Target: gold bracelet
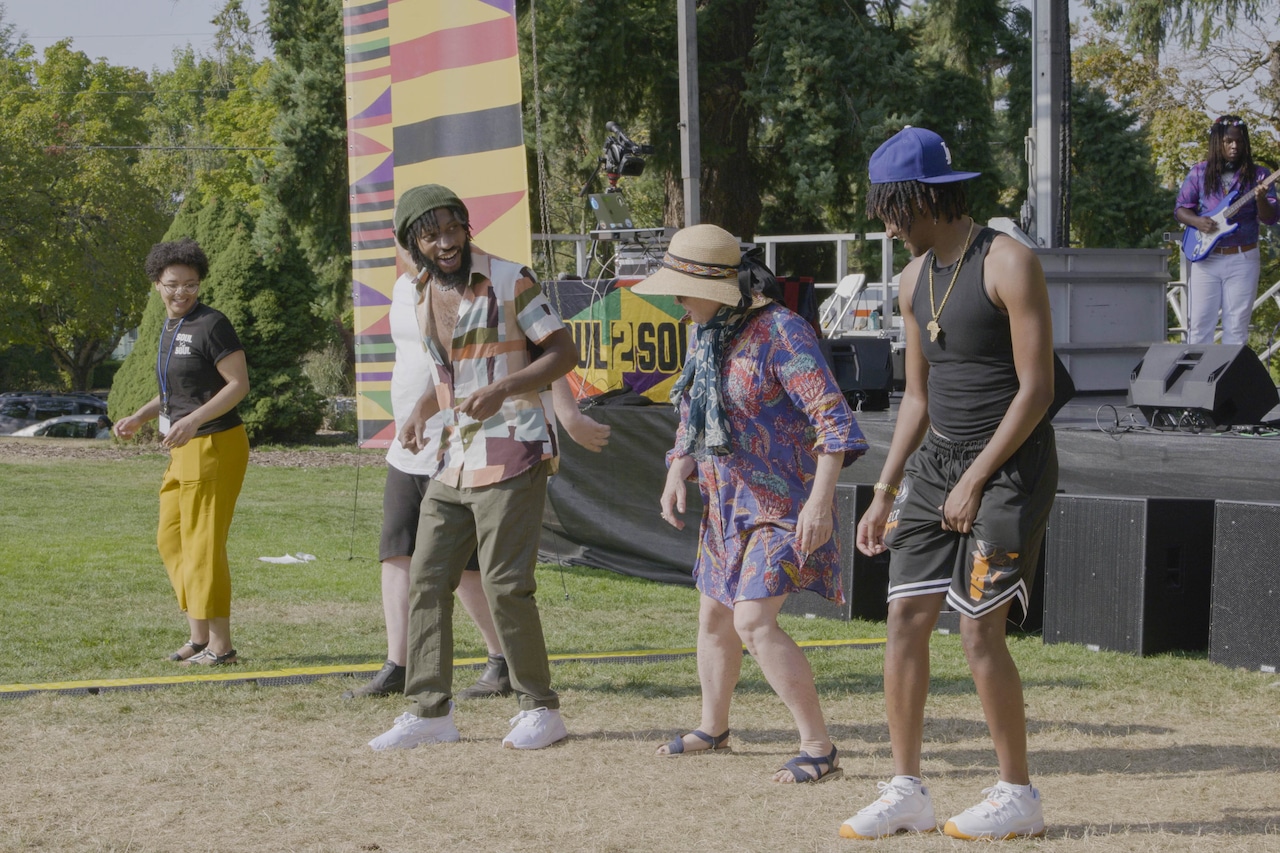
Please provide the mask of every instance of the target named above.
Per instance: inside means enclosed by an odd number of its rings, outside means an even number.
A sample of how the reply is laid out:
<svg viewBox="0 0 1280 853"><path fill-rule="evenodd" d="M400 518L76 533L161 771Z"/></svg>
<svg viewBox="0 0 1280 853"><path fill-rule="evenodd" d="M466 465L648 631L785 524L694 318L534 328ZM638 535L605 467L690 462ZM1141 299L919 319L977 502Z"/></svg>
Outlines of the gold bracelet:
<svg viewBox="0 0 1280 853"><path fill-rule="evenodd" d="M885 482L876 482L873 486L873 491L878 492L885 492L894 497L899 496L899 488Z"/></svg>

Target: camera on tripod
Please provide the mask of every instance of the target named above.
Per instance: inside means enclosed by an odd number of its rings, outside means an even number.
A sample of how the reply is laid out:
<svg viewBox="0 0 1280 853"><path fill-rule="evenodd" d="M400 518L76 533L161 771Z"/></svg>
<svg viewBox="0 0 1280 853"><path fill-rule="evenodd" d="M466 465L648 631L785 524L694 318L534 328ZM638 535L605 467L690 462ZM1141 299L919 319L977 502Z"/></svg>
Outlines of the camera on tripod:
<svg viewBox="0 0 1280 853"><path fill-rule="evenodd" d="M611 189L615 188L620 177L638 177L643 173L646 163L644 157L654 154L654 146L637 143L629 138L615 122L611 121L606 124L606 129L609 133L603 146L603 154L599 162L604 168Z"/></svg>

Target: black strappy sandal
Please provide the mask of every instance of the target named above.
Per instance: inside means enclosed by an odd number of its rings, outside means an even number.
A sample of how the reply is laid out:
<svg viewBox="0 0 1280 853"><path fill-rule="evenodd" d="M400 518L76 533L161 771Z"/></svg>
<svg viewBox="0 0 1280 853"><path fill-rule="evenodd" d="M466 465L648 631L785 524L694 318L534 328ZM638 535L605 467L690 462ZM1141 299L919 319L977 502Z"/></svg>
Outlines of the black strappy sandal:
<svg viewBox="0 0 1280 853"><path fill-rule="evenodd" d="M798 784L817 783L834 780L843 777L843 769L838 766L838 750L833 744L831 752L825 756L812 756L802 751L797 757L790 760L780 769L789 771L792 775L794 782Z"/></svg>
<svg viewBox="0 0 1280 853"><path fill-rule="evenodd" d="M682 755L694 756L695 755L732 752L732 748L726 742L731 732L727 729L719 736L711 736L700 730L694 730L688 734L708 744L706 748L685 751L684 736L680 736L674 739L666 745L668 752L658 754L663 757Z"/></svg>

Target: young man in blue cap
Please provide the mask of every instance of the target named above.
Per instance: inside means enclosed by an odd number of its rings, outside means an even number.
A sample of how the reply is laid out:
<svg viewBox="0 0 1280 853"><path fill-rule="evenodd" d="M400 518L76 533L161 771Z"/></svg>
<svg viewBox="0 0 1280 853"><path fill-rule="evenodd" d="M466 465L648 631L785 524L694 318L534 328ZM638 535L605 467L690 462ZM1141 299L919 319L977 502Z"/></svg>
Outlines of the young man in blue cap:
<svg viewBox="0 0 1280 853"><path fill-rule="evenodd" d="M555 434L539 394L576 365L578 350L529 269L484 252L472 243L467 206L448 188L434 184L411 188L398 201L394 217L396 238L419 268L417 318L433 378L401 428L399 440L408 451L419 454L427 445L426 422L441 413L438 460L421 502L417 536L410 564L410 601L405 693L414 707L369 744L375 751L457 741L452 688L454 591L473 552L478 555L481 581L520 708L502 745L519 749L540 749L567 737L556 693L551 689L549 663L535 595L535 568L547 482L558 458Z"/></svg>
<svg viewBox="0 0 1280 853"><path fill-rule="evenodd" d="M1042 267L1032 252L1012 239L976 225L968 212L962 183L978 173L954 171L944 141L934 132L909 126L885 142L871 158L867 215L883 220L890 235L902 239L914 257L902 273L899 297L906 340L906 385L891 445L870 505L857 527L857 548L869 556L890 550L889 606L884 683L895 774L877 800L843 823L841 836L872 839L905 831L936 831L932 800L920 777L924 711L929 685L929 641L944 601L960 613L963 646L996 750L1000 777L981 803L948 819L943 831L957 838L990 840L1044 834L1040 796L1029 781L1022 682L1005 640L1005 621L1015 603L1025 612L1057 481L1057 457L1047 411L1053 397L1052 320Z"/></svg>

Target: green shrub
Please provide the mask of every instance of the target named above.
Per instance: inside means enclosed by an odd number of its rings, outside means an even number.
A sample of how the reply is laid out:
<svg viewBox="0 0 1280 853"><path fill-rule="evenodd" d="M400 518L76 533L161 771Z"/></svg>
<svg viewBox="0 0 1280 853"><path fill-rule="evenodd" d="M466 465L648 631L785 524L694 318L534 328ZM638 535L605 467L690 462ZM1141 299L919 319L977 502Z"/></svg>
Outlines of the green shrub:
<svg viewBox="0 0 1280 853"><path fill-rule="evenodd" d="M354 388L354 370L349 360L346 347L339 341L331 341L324 346L307 354L303 362L303 370L315 389L326 397L351 396Z"/></svg>

